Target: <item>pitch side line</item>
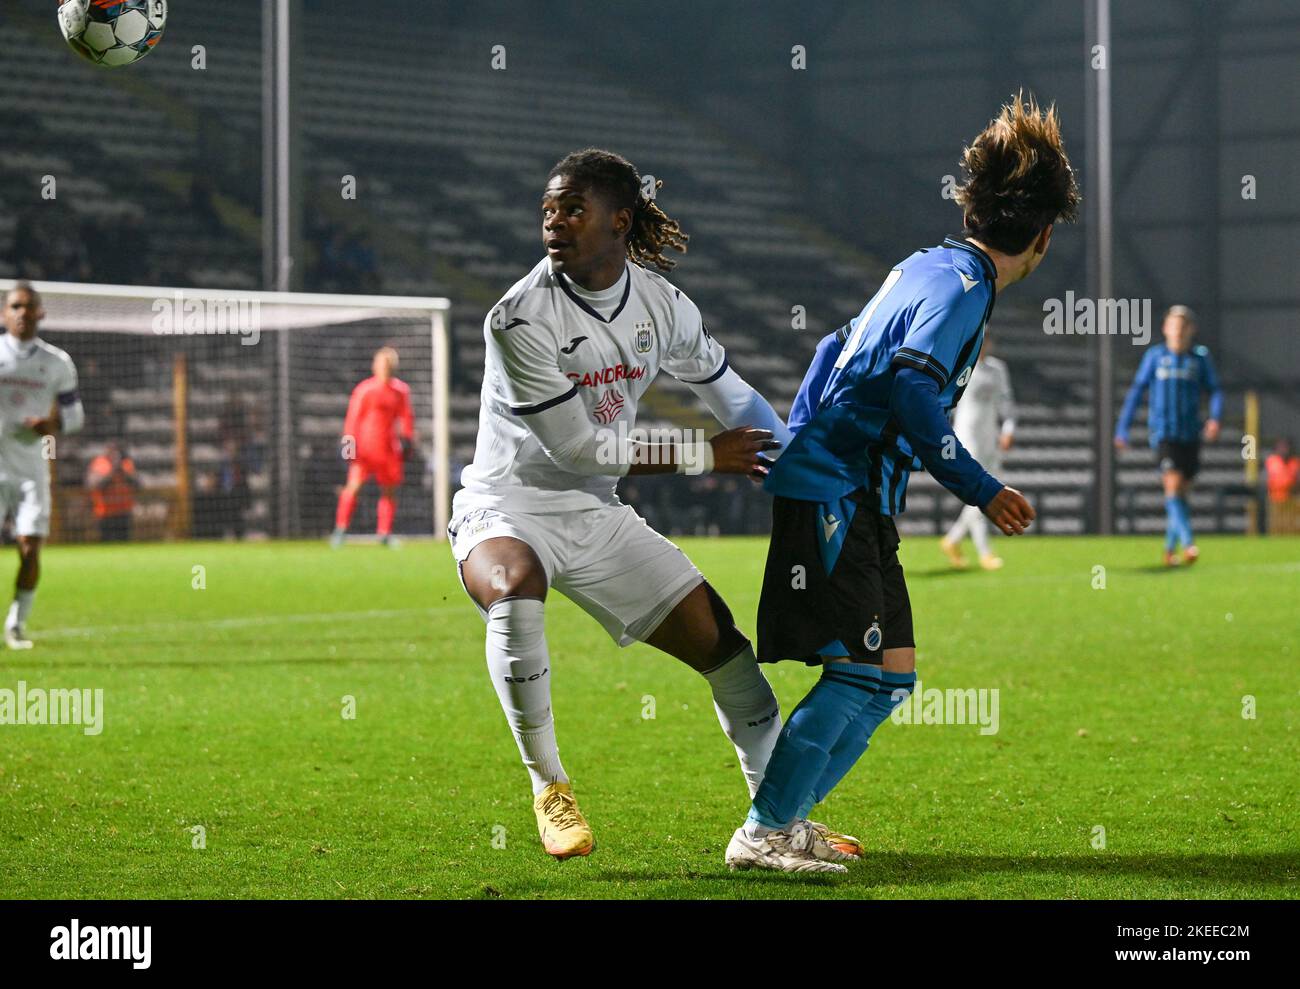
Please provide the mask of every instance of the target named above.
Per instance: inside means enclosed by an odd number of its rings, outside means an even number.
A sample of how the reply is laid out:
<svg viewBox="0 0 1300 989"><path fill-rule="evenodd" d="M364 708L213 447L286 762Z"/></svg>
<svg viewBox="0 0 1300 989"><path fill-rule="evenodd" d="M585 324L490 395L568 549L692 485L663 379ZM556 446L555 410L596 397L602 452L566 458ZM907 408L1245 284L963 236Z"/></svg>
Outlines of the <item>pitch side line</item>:
<svg viewBox="0 0 1300 989"><path fill-rule="evenodd" d="M215 630L287 624L296 624L347 621L420 615L431 616L437 613L464 610L466 605L457 606L342 612L289 614L220 619L104 625L99 626L42 628L40 632L42 638L64 637L69 638L90 637L112 633L148 630L171 630L180 627L207 628Z"/></svg>

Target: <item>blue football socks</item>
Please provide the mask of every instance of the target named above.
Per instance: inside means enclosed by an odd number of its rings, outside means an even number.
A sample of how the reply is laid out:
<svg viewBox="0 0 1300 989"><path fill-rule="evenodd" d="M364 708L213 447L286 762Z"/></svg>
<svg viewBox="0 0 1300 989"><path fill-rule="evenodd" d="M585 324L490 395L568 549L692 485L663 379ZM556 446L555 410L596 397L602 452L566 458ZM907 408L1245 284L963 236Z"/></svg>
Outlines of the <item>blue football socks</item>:
<svg viewBox="0 0 1300 989"><path fill-rule="evenodd" d="M877 694L881 683L881 668L868 664L838 662L824 666L822 676L791 714L782 730L749 813L749 822L773 829L784 829L798 819L801 806L827 768L832 750L846 730L863 712Z"/></svg>
<svg viewBox="0 0 1300 989"><path fill-rule="evenodd" d="M813 807L824 799L864 754L874 732L892 712L910 696L916 681L916 672L898 673L882 672L880 687L866 707L847 728L833 747L824 770L796 814L799 819L806 819Z"/></svg>

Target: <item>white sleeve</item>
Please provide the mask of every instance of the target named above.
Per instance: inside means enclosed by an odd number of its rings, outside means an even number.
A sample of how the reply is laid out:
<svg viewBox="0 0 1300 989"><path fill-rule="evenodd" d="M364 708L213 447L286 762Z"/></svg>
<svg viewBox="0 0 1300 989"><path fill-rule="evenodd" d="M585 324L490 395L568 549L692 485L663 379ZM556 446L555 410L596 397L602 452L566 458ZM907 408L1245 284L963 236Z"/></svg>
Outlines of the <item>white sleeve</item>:
<svg viewBox="0 0 1300 989"><path fill-rule="evenodd" d="M64 364L64 374L56 394L62 433L67 434L77 433L84 427L85 419L84 409L80 400L77 389L78 384L75 366L69 358Z"/></svg>
<svg viewBox="0 0 1300 989"><path fill-rule="evenodd" d="M708 382L687 382L688 386L708 407L718 421L726 428L749 426L770 430L783 447L765 454L771 459L776 459L792 438L787 425L764 398L731 368L726 367L720 376Z"/></svg>
<svg viewBox="0 0 1300 989"><path fill-rule="evenodd" d="M698 308L685 294L674 288L675 295L670 344L661 366L673 377L687 384L707 383L721 377L728 365L724 349L709 333Z"/></svg>
<svg viewBox="0 0 1300 989"><path fill-rule="evenodd" d="M499 355L503 372L503 382L507 402L516 415L540 411L576 395L576 386L559 367L558 343L554 334L534 317L521 316L508 304L503 303L494 308L485 319L485 338L487 345Z"/></svg>
<svg viewBox="0 0 1300 989"><path fill-rule="evenodd" d="M567 399L532 412L516 413L537 438L546 454L557 466L574 473L590 476L625 476L633 463L635 443L624 430L621 434L610 428L597 428L587 416L586 409L574 390Z"/></svg>

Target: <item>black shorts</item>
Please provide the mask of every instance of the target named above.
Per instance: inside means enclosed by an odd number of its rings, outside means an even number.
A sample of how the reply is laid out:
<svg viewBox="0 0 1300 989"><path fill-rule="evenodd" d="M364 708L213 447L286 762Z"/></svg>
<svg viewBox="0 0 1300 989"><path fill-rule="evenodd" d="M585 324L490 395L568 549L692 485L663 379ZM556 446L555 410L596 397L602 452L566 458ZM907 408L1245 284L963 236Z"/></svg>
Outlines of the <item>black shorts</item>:
<svg viewBox="0 0 1300 989"><path fill-rule="evenodd" d="M1175 470L1179 472L1188 480L1194 479L1199 470L1200 450L1200 443L1168 440L1161 440L1157 447L1157 459L1161 472Z"/></svg>
<svg viewBox="0 0 1300 989"><path fill-rule="evenodd" d="M791 660L820 665L822 655L850 655L855 661L880 664L884 649L914 647L910 600L897 553L899 538L893 520L876 509L877 499L861 489L835 502L822 504L777 496L773 505L773 524L758 614L758 658L761 663Z"/></svg>

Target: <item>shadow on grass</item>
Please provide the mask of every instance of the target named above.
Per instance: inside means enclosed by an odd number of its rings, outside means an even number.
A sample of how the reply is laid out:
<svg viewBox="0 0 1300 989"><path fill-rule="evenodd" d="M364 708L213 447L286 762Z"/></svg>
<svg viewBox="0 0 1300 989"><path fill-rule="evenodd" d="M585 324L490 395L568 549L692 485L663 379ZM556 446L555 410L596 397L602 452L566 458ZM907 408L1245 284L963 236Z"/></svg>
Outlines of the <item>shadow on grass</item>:
<svg viewBox="0 0 1300 989"><path fill-rule="evenodd" d="M1113 566L1109 568L1112 572L1140 574L1168 574L1185 572L1191 568L1184 565L1176 566L1166 566L1162 562L1135 566Z"/></svg>
<svg viewBox="0 0 1300 989"><path fill-rule="evenodd" d="M731 872L722 865L685 874L608 868L588 877L591 882L634 884L649 881L729 880L739 884L760 883L803 887L935 885L1003 875L1027 878L1047 875L1066 879L1132 878L1162 880L1237 883L1259 886L1300 888L1300 851L1235 855L1180 854L1114 855L1103 852L1087 855L1020 856L932 853L870 853L862 862L849 865L849 875L789 874L757 871Z"/></svg>
<svg viewBox="0 0 1300 989"><path fill-rule="evenodd" d="M908 579L917 578L933 578L967 576L985 573L978 565L966 568L957 568L944 565L937 567L925 569L907 568L906 575Z"/></svg>

